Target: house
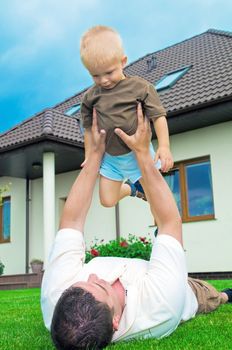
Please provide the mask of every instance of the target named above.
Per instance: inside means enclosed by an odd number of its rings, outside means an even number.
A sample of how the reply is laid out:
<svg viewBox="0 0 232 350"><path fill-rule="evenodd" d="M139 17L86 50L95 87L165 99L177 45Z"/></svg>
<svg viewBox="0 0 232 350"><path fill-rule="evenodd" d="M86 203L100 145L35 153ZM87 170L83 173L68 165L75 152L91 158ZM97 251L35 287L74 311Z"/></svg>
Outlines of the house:
<svg viewBox="0 0 232 350"><path fill-rule="evenodd" d="M231 252L232 240L232 187L231 183L232 161L230 154L232 150L232 33L211 29L201 34L156 52L147 55L128 65L125 70L127 74L140 76L155 84L161 99L168 113L168 121L170 132L171 146L175 162L175 168L165 177L174 194L183 218L184 246L190 272L232 272ZM67 195L84 159L83 138L80 126L80 104L84 91L82 91L49 109L40 112L0 135L0 186L10 183L9 191L4 193L3 204L0 210L0 258L6 266L5 274L13 274L28 272L30 258L42 258L46 261L59 222L59 218ZM126 236L130 233L140 235L152 234L154 229L147 203L134 198L123 199L116 208L104 208L99 204L97 185L85 230L87 246L96 239L112 239L119 235Z"/></svg>

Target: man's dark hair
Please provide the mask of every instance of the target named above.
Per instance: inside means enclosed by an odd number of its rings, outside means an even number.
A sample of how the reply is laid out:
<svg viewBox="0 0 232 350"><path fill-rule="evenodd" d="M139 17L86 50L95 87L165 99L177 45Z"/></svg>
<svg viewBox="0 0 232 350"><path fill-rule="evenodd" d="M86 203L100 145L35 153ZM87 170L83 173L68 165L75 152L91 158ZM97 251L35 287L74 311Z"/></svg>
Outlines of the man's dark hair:
<svg viewBox="0 0 232 350"><path fill-rule="evenodd" d="M107 304L97 301L92 294L79 287L71 287L64 292L59 299L54 311L51 327L51 334L53 342L58 350L95 350L102 349L108 345L111 341L113 334L112 315L112 311Z"/></svg>

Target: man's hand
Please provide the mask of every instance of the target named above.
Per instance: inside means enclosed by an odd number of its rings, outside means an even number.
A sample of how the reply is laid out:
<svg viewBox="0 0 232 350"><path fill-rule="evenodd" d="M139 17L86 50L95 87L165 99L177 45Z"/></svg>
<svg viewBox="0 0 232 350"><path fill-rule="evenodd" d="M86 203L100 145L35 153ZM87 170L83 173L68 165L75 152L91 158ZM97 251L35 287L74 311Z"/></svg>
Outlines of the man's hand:
<svg viewBox="0 0 232 350"><path fill-rule="evenodd" d="M118 128L115 129L115 133L119 136L130 149L136 153L145 152L145 153L149 153L149 147L151 139L151 133L150 124L147 119L143 116L141 104L138 104L137 111L138 122L138 126L136 131L134 135L128 136L125 132Z"/></svg>
<svg viewBox="0 0 232 350"><path fill-rule="evenodd" d="M97 114L95 108L93 110L93 114L92 125L91 130L87 129L85 133L85 159L81 165L82 169L88 162L88 160L91 156L91 154L95 154L97 153L101 156L104 154L105 150L105 140L106 134L105 130L102 129L99 131L97 123Z"/></svg>
<svg viewBox="0 0 232 350"><path fill-rule="evenodd" d="M97 119L97 115L95 107L93 110L93 114L92 129L91 128L92 134L92 140L91 151L94 152L98 152L103 155L103 154L105 151L105 141L106 133L104 129L98 130Z"/></svg>

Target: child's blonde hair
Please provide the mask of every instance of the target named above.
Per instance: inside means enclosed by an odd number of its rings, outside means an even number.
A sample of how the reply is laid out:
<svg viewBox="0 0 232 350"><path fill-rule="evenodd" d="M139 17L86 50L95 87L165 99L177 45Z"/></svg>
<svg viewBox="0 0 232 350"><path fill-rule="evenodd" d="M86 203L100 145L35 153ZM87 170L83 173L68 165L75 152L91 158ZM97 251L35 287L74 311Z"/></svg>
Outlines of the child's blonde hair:
<svg viewBox="0 0 232 350"><path fill-rule="evenodd" d="M124 52L121 38L119 34L113 29L109 27L105 26L98 25L89 29L86 33L82 36L80 46L80 53L82 61L86 68L91 70L102 65L109 64L119 61L123 58Z"/></svg>

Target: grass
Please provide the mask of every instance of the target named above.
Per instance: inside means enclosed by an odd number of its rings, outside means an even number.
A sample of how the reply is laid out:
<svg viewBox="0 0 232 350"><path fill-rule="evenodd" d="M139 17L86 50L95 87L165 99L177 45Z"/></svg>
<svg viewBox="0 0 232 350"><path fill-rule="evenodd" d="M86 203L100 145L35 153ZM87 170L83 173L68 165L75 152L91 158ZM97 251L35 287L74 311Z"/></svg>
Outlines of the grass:
<svg viewBox="0 0 232 350"><path fill-rule="evenodd" d="M40 289L25 289L27 290L4 291L0 291L0 350L49 350L54 348L51 342L49 333L45 328L43 324L39 301L40 297ZM169 337L159 340L154 339L146 340L141 340L119 343L108 347L109 350L139 350L143 349L156 350L204 350L232 350L232 306L227 304L222 306L216 311L208 315L201 315L192 320L180 325L176 331ZM223 281L210 281L218 290L232 286L232 280L225 280Z"/></svg>

